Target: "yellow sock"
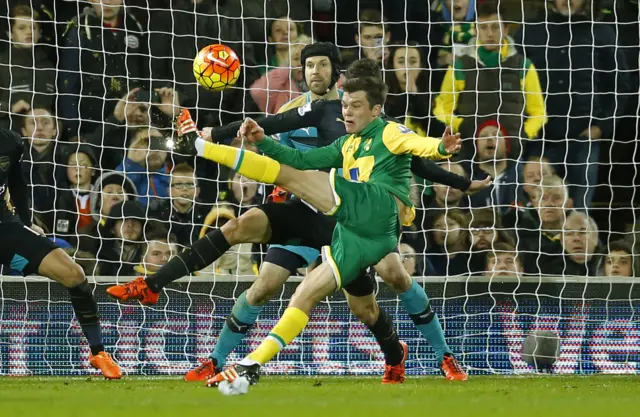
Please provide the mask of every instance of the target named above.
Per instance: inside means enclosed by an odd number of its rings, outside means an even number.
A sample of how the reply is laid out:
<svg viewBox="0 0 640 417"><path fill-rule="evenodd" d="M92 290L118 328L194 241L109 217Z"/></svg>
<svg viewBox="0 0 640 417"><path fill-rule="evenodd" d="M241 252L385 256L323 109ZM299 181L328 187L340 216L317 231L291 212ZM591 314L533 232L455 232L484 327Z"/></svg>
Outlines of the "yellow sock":
<svg viewBox="0 0 640 417"><path fill-rule="evenodd" d="M266 338L255 351L248 355L248 358L257 362L263 365L269 361L297 336L298 336L307 325L309 318L304 312L297 308L293 307L289 307L285 311L282 317Z"/></svg>
<svg viewBox="0 0 640 417"><path fill-rule="evenodd" d="M249 151L229 146L206 142L204 148L203 157L231 168L235 171L248 178L264 183L274 184L280 171L280 163L268 157Z"/></svg>

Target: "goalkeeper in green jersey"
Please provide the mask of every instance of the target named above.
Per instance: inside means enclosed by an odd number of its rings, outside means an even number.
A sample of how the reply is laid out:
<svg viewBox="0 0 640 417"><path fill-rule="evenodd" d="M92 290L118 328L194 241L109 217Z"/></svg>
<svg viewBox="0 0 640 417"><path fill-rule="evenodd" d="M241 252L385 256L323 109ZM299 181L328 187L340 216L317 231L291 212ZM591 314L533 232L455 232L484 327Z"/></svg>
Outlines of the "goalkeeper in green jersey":
<svg viewBox="0 0 640 417"><path fill-rule="evenodd" d="M409 197L411 156L415 155L435 159L445 159L460 149L461 141L459 135L451 135L448 129L441 140L419 136L401 124L383 121L380 116L386 96L386 87L381 80L369 76L346 81L344 86L343 117L348 134L326 147L314 149L304 153L278 144L265 136L261 127L250 118L245 121L239 132L242 137L258 146L269 157L224 145L214 144L184 133L195 129L188 113L181 115L178 121L179 136L174 146L176 152L198 155L230 167L245 176L261 182L277 184L326 214L335 216L337 223L331 245L323 250L324 263L313 271L298 288L282 318L258 348L234 367L219 374L210 383L215 384L225 380L232 381L243 375L252 383L257 381L259 369L302 332L308 321L309 314L318 302L357 277L361 269L377 263L397 246L402 224L410 224L416 214ZM342 168L344 177L339 176L336 168ZM330 173L315 170L333 168Z"/></svg>

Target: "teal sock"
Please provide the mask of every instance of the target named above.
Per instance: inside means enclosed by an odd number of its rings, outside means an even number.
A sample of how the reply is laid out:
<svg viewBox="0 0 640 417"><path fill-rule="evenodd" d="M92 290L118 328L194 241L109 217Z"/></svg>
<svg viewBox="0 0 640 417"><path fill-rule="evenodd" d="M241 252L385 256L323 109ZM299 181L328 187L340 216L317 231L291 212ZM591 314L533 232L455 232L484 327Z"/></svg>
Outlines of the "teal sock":
<svg viewBox="0 0 640 417"><path fill-rule="evenodd" d="M224 367L228 356L244 338L249 329L254 325L264 306L253 306L249 304L246 298L246 291L240 295L233 308L231 313L227 318L213 352L210 354L210 358L216 360L218 369Z"/></svg>
<svg viewBox="0 0 640 417"><path fill-rule="evenodd" d="M406 311L418 329L431 345L435 351L437 360L441 361L445 354L452 352L447 343L439 320L436 313L432 309L427 295L424 289L414 280L410 289L406 292L398 295Z"/></svg>

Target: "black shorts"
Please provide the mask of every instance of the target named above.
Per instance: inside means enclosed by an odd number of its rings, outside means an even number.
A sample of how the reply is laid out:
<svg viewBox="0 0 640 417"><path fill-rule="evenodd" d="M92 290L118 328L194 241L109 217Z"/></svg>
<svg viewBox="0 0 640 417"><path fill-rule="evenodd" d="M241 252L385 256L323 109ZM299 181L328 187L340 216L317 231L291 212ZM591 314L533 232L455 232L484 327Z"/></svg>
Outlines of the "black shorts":
<svg viewBox="0 0 640 417"><path fill-rule="evenodd" d="M58 248L53 242L45 237L39 235L21 223L15 222L0 222L0 265L11 265L11 269L21 272L23 275L36 274L43 259L51 252Z"/></svg>
<svg viewBox="0 0 640 417"><path fill-rule="evenodd" d="M361 297L368 296L375 293L377 288L377 283L375 277L375 271L373 267L372 267L367 270L362 270L359 276L355 279L342 288L349 294L355 297Z"/></svg>
<svg viewBox="0 0 640 417"><path fill-rule="evenodd" d="M289 271L291 275L296 275L298 269L305 267L307 264L306 260L301 256L282 247L273 246L268 249L264 261L281 267Z"/></svg>
<svg viewBox="0 0 640 417"><path fill-rule="evenodd" d="M336 223L335 219L316 211L297 198L283 203L269 203L258 206L259 209L263 211L269 220L272 233L271 238L268 243L273 244L301 246L310 247L319 250L323 247L331 244L333 233Z"/></svg>

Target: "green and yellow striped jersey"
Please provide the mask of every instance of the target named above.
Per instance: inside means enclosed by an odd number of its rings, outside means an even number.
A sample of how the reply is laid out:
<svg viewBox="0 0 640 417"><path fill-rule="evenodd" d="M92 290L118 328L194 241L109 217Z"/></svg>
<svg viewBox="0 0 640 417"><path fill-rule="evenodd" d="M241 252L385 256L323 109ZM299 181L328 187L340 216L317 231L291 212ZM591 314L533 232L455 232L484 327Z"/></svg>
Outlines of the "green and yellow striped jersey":
<svg viewBox="0 0 640 417"><path fill-rule="evenodd" d="M302 170L342 168L342 175L351 181L366 182L378 185L397 197L409 208L414 208L410 196L410 167L412 155L433 159L445 159L450 156L445 152L440 139L420 136L403 125L377 118L368 125L359 133L342 136L330 145L302 152L279 144L269 137L259 144L260 150L266 155L286 165ZM407 222L412 221L414 216L403 216Z"/></svg>

